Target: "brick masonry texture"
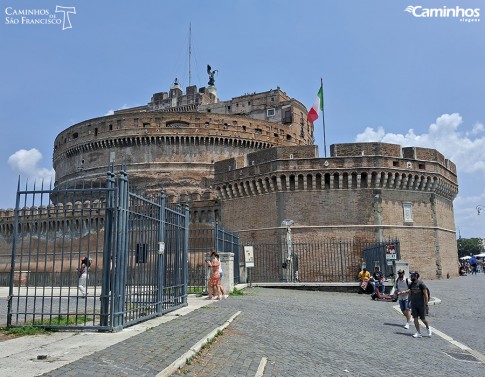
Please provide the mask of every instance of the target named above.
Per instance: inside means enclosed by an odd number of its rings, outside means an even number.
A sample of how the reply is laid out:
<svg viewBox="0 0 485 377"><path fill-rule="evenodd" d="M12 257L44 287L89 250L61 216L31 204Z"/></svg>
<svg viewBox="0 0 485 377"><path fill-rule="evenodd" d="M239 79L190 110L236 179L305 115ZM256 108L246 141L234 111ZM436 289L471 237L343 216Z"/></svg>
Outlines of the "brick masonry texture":
<svg viewBox="0 0 485 377"><path fill-rule="evenodd" d="M419 269L430 279L457 275L457 257L456 242L451 241L456 237L452 202L458 191L456 172L453 166L438 151L424 148L402 148L398 145L379 143L355 143L332 145L332 156L328 158L314 158L310 147L279 147L272 150L253 153L254 159L249 159L243 167L238 166L232 170L224 161L216 163L214 185L221 201L221 220L229 227L240 232L243 240L255 243L268 241L283 230L281 223L284 219L293 219L293 235L299 242L341 238L357 238L368 241L398 238L401 242L401 257L410 263L410 268ZM404 206L410 206L410 219L405 219ZM304 149L297 159L292 151L298 148ZM417 160L418 156L429 160Z"/></svg>

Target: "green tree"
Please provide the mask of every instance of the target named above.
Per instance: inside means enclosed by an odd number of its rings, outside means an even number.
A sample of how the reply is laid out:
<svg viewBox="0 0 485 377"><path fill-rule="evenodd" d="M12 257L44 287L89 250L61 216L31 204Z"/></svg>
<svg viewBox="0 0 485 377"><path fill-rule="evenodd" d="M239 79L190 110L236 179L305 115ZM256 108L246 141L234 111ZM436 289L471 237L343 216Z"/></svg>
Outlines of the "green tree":
<svg viewBox="0 0 485 377"><path fill-rule="evenodd" d="M483 252L484 250L483 243L481 238L458 238L457 241L458 257L460 258L464 256L470 256L471 254L475 255Z"/></svg>

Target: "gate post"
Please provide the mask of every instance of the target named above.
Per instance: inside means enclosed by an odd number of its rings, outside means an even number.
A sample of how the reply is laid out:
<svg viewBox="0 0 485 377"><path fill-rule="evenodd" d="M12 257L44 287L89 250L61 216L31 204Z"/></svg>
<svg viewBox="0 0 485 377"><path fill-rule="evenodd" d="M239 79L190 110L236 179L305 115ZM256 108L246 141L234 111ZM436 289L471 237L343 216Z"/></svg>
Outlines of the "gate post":
<svg viewBox="0 0 485 377"><path fill-rule="evenodd" d="M112 270L113 266L112 259L112 248L113 214L115 199L114 191L115 185L115 175L113 171L113 164L107 174L107 182L105 216L103 257L102 272L101 302L100 319L100 325L105 327L109 325L109 319L111 315L111 322L113 311L109 311L110 295L110 291L112 291Z"/></svg>
<svg viewBox="0 0 485 377"><path fill-rule="evenodd" d="M189 206L188 202L185 206L184 227L184 233L185 237L184 241L183 260L183 303L187 303L187 299L188 275L188 255L189 235L189 231L190 217Z"/></svg>
<svg viewBox="0 0 485 377"><path fill-rule="evenodd" d="M183 240L182 236L180 232L182 225L182 215L181 206L180 202L176 204L176 214L174 223L176 224L174 238L175 236L175 250L176 250L173 261L174 283L174 291L172 292L174 296L174 300L176 300L181 292L180 287L181 278L180 267L180 260L183 254L183 250L181 250ZM183 237L185 237L185 233L183 233Z"/></svg>
<svg viewBox="0 0 485 377"><path fill-rule="evenodd" d="M345 281L344 276L344 262L342 250L342 240L340 240L339 243L340 258L341 266L341 270L342 282L344 282Z"/></svg>
<svg viewBox="0 0 485 377"><path fill-rule="evenodd" d="M7 303L7 328L11 327L12 321L12 312L11 314L12 307L13 289L14 281L15 259L16 246L16 242L18 238L19 217L20 199L20 178L19 176L16 198L16 203L14 215L13 236L12 245L12 249L11 266L9 284L9 293Z"/></svg>
<svg viewBox="0 0 485 377"><path fill-rule="evenodd" d="M128 208L129 198L127 172L122 170L118 179L118 201L117 216L116 249L114 254L113 271L114 276L113 293L113 326L114 330L121 330L124 324L125 302L125 292L127 265L128 243Z"/></svg>
<svg viewBox="0 0 485 377"><path fill-rule="evenodd" d="M162 315L163 309L163 299L165 276L165 262L164 264L165 256L165 224L166 218L165 209L166 201L164 192L162 191L160 195L159 232L159 252L157 260L157 298L156 311L158 316Z"/></svg>

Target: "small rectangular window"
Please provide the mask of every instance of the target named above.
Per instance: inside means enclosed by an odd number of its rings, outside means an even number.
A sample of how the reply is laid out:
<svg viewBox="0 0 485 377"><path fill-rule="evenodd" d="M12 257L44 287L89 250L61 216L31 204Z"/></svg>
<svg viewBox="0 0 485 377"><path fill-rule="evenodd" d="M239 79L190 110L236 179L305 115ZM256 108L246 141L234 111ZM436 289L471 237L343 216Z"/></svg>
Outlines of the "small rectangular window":
<svg viewBox="0 0 485 377"><path fill-rule="evenodd" d="M425 170L425 164L423 163L419 163L418 166L419 169L424 170Z"/></svg>
<svg viewBox="0 0 485 377"><path fill-rule="evenodd" d="M282 123L285 124L292 123L292 116L291 109L285 109L283 115L282 119Z"/></svg>
<svg viewBox="0 0 485 377"><path fill-rule="evenodd" d="M393 166L395 167L399 167L399 161L393 161Z"/></svg>
<svg viewBox="0 0 485 377"><path fill-rule="evenodd" d="M410 223L408 222L413 222L412 203L403 203L403 208L404 222Z"/></svg>
<svg viewBox="0 0 485 377"><path fill-rule="evenodd" d="M273 108L269 109L267 109L267 117L274 117L275 115L275 109Z"/></svg>

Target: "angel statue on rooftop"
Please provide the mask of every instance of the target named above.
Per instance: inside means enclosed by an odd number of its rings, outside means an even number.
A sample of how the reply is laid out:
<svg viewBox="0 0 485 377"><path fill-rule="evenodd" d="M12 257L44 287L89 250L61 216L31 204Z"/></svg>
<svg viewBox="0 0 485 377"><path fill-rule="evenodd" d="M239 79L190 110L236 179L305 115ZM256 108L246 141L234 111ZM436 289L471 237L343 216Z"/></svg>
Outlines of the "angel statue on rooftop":
<svg viewBox="0 0 485 377"><path fill-rule="evenodd" d="M214 76L217 71L218 70L211 70L211 66L209 65L207 65L207 72L209 76L209 80L208 85L210 86L214 86L215 83Z"/></svg>

